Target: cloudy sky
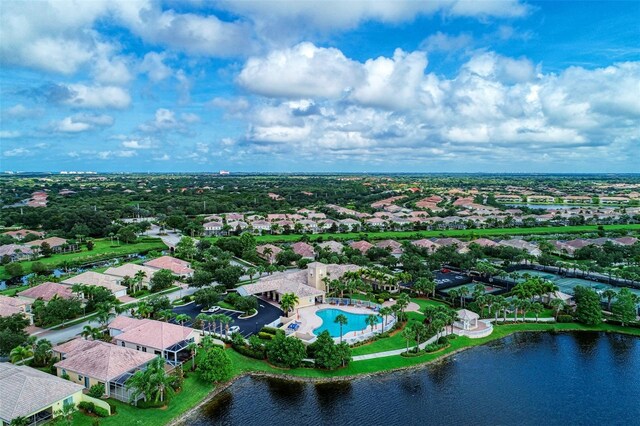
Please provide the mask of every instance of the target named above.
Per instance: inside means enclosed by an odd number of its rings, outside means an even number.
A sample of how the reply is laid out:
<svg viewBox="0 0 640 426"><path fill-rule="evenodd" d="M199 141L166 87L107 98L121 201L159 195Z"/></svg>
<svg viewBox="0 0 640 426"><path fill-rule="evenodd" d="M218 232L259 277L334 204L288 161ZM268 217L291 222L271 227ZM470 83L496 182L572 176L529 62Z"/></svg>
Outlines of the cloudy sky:
<svg viewBox="0 0 640 426"><path fill-rule="evenodd" d="M509 172L640 172L640 1L582 2L522 2L518 0L348 1L149 1L143 0L37 1L21 2L2 0L0 7L0 169L38 171L81 170L110 171L230 171Z"/></svg>

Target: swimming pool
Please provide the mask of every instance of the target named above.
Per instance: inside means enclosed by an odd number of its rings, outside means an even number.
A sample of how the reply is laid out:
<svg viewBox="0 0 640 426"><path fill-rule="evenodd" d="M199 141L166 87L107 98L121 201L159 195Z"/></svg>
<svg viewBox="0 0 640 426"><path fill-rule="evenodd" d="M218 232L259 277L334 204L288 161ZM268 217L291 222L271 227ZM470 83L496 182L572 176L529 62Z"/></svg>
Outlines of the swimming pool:
<svg viewBox="0 0 640 426"><path fill-rule="evenodd" d="M365 321L368 315L364 314L356 314L338 309L324 309L316 312L316 315L322 319L322 325L313 331L316 336L326 330L329 332L332 337L340 337L340 325L335 323L334 321L338 314L342 314L347 317L348 321L347 324L343 325L342 330L343 335L347 334L348 332L364 330L368 327Z"/></svg>

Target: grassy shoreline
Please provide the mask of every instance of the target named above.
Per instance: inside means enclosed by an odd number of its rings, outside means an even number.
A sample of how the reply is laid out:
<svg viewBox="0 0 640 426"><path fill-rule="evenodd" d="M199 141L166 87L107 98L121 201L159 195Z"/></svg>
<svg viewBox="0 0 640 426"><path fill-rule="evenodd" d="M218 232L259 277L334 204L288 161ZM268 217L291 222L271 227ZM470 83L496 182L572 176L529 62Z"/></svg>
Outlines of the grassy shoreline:
<svg viewBox="0 0 640 426"><path fill-rule="evenodd" d="M311 382L341 381L382 374L409 369L420 368L439 361L465 350L492 342L520 332L570 332L577 331L619 333L640 337L640 329L605 324L591 326L575 323L523 323L496 326L492 335L479 339L470 339L466 337L459 337L451 341L450 346L443 350L410 358L397 356L351 362L348 367L333 371L325 371L301 368L295 369L283 369L275 367L266 362L248 358L230 349L226 349L232 361L232 378L226 383L215 385L200 381L195 373L188 373L183 390L175 396L167 408L142 410L117 401L117 414L100 420L102 425L136 424L141 426L166 424L171 425L181 424L201 407L240 378L250 376L272 377L289 380ZM91 425L92 418L77 412L74 416L74 425Z"/></svg>

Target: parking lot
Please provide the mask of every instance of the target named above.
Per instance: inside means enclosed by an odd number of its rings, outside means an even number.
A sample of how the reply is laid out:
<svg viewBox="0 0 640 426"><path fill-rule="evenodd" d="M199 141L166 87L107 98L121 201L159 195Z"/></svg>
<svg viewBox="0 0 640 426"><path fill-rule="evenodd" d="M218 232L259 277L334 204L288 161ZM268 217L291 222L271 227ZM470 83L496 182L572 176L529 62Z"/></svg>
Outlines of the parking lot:
<svg viewBox="0 0 640 426"><path fill-rule="evenodd" d="M259 304L257 314L251 318L243 319L239 319L240 313L222 308L214 314L223 314L232 319L232 321L228 326L237 326L241 329L239 331L245 338L258 332L263 326L274 321L283 315L283 311L280 309L262 300L258 299ZM193 303L188 305L174 308L173 312L177 314L188 314L192 319L201 313L201 307ZM191 326L191 322L186 322L184 326Z"/></svg>

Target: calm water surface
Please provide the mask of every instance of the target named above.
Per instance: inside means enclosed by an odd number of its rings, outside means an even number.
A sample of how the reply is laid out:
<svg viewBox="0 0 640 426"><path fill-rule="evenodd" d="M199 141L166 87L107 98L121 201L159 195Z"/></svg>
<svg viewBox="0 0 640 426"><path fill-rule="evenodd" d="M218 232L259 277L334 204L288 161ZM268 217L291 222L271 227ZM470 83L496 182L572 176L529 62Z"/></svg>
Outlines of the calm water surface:
<svg viewBox="0 0 640 426"><path fill-rule="evenodd" d="M197 425L420 425L640 425L640 338L602 333L549 334L521 333L459 354L440 363L422 369L327 385L298 384L279 380L244 378L214 399L186 424Z"/></svg>

